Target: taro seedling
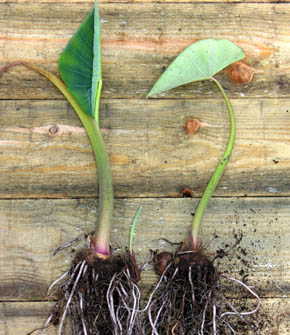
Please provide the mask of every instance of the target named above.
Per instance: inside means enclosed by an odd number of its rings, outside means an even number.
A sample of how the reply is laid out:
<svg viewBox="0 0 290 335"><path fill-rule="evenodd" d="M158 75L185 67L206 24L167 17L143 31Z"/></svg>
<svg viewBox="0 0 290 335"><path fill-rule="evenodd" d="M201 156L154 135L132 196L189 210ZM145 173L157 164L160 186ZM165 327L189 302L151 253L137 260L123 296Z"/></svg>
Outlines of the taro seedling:
<svg viewBox="0 0 290 335"><path fill-rule="evenodd" d="M136 264L132 248L133 229L131 233L130 244L130 251L121 255L113 255L110 249L110 235L113 206L113 192L111 172L108 155L105 148L99 124L99 104L102 86L101 52L100 35L100 21L97 3L94 8L74 35L60 56L58 65L62 80L50 73L36 66L21 62L9 63L0 70L0 76L13 65L24 65L39 73L51 81L63 94L69 102L79 117L86 131L92 146L95 157L98 174L99 196L96 231L89 238L88 247L77 252L70 269L51 284L49 290L57 288L59 298L51 314L44 327L43 332L51 324L58 324L58 335L63 334L66 320L70 317L72 325L72 333L80 335L137 334L139 314L137 312L139 304L140 293L136 283L139 278L139 271ZM133 226L136 222L136 216Z"/></svg>
<svg viewBox="0 0 290 335"><path fill-rule="evenodd" d="M234 144L236 129L235 117L232 106L221 84L213 76L231 64L245 58L244 52L237 46L228 40L206 39L194 43L182 52L169 66L152 88L148 95L149 96L195 81L208 80L214 83L223 96L229 113L230 125L230 132L228 142L225 151L204 192L195 212L192 224L184 241L175 253L167 252L155 253L153 257L155 271L160 277L149 298L145 310L147 310L146 333L154 335L180 334L192 335L213 334L239 334L233 319L237 318L250 328L255 328L247 319L249 315L253 314L259 309L260 299L252 289L240 281L222 274L207 256L199 238L199 231L208 202L220 179L230 158ZM250 311L239 311L225 295L225 288L228 281L239 285L257 299L257 307Z"/></svg>

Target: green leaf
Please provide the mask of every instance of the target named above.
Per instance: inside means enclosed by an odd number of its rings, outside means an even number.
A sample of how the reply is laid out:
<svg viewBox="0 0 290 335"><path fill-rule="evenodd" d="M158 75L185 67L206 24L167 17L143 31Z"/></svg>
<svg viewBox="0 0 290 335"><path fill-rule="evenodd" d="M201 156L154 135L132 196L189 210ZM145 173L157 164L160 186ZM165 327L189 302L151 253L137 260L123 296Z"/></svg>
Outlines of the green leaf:
<svg viewBox="0 0 290 335"><path fill-rule="evenodd" d="M70 40L60 57L58 63L61 76L68 90L78 103L84 112L89 115L98 118L98 113L100 94L102 84L101 63L100 23L100 21L97 3L95 3L95 8L88 16Z"/></svg>
<svg viewBox="0 0 290 335"><path fill-rule="evenodd" d="M214 39L203 39L191 45L178 55L174 61L173 61L155 84L147 96L163 92L181 85L183 85L191 82L209 79L217 73L229 65L245 57L245 55L241 48L228 40Z"/></svg>

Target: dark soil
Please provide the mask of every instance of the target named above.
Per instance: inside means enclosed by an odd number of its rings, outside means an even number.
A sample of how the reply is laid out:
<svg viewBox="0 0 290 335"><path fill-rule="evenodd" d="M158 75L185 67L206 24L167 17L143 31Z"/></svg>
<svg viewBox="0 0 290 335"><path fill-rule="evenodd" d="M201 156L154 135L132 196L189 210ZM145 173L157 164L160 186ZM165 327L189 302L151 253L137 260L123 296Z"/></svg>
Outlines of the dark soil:
<svg viewBox="0 0 290 335"><path fill-rule="evenodd" d="M221 274L211 261L205 256L202 249L194 250L185 243L175 255L168 252L163 252L159 254L155 253L153 261L156 273L160 275L160 279L158 283L154 288L150 296L146 307L147 315L144 326L145 334L162 335L188 335L245 334L250 330L259 335L258 329L246 318L256 312L259 307L260 301L256 294L243 283L239 281ZM225 291L227 286L224 281L232 281L236 284L241 285L249 294L251 298L255 297L258 302L257 307L250 311L239 312L226 297Z"/></svg>
<svg viewBox="0 0 290 335"><path fill-rule="evenodd" d="M62 279L58 289L59 300L57 302L47 323L59 326L59 334L63 333L67 316L71 319L72 334L75 335L117 335L142 334L140 318L138 313L140 293L136 283L139 279L139 271L136 264L134 255L127 253L123 255L111 257L107 259L101 259L97 257L92 249L83 249L77 253L72 263L71 268L64 279Z"/></svg>

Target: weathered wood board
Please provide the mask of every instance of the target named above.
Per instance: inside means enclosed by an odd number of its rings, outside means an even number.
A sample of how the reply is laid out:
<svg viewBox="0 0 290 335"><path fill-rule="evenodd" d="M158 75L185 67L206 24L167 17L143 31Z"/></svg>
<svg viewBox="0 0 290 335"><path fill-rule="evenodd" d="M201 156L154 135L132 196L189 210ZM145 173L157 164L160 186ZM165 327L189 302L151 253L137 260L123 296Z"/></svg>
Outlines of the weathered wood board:
<svg viewBox="0 0 290 335"><path fill-rule="evenodd" d="M102 18L103 74L104 84L103 97L116 98L144 98L153 84L162 72L180 51L198 39L207 38L227 38L237 43L245 50L249 62L257 71L255 78L251 85L246 86L232 85L222 75L222 82L232 97L289 97L289 78L290 56L289 52L290 30L289 18L290 14L289 4L279 4L256 3L247 4L219 3L168 4L144 3L116 4L104 3L99 6ZM35 2L30 7L28 3L5 3L0 6L0 24L2 31L0 42L0 64L20 59L36 63L54 72L57 72L57 59L66 43L92 7L92 3L77 3L73 6L68 3L39 3ZM35 98L53 99L62 97L50 85L36 74L15 69L1 80L0 97L4 99ZM204 82L185 86L165 94L164 97L197 97L202 98L215 97L219 94Z"/></svg>
<svg viewBox="0 0 290 335"><path fill-rule="evenodd" d="M46 298L46 290L50 283L69 267L71 256L71 249L59 253L53 257L52 253L58 247L74 239L84 232L89 233L94 229L96 218L96 200L64 199L55 200L44 199L36 200L0 200L0 266L2 270L0 274L0 300L42 300ZM202 231L203 246L212 259L218 251L222 249L229 255L217 261L222 270L241 278L246 274L250 283L256 286L262 296L290 296L290 248L289 244L290 226L289 198L213 198L205 215ZM139 199L120 199L116 201L112 234L112 246L118 251L127 247L131 223L139 205L143 206L136 230L134 242L138 263L143 265L150 257L150 249L171 249L170 245L159 239L164 238L174 242L181 242L191 221L191 213L197 205L197 199L191 199L141 198ZM142 273L143 285L148 288L156 279L150 266ZM77 244L74 248L85 244L85 239L82 244Z"/></svg>
<svg viewBox="0 0 290 335"><path fill-rule="evenodd" d="M99 0L98 2L99 4L108 3L162 3L175 3L178 1L174 0ZM217 2L227 3L228 2L233 3L237 2L241 3L254 2L251 0L232 0L234 1L226 0L209 0L205 1L197 0L183 0L179 2L186 3L193 3L212 2L216 3ZM47 0L1 0L1 2L6 3L46 3L49 1ZM51 3L90 3L88 2L94 3L94 0L50 0ZM255 3L269 3L274 2L271 0L256 0ZM284 0L279 1L282 3L287 3L290 1Z"/></svg>
<svg viewBox="0 0 290 335"><path fill-rule="evenodd" d="M4 302L6 303L0 303L0 335L21 335L26 334L43 325L53 305L47 302L25 302L27 303L20 302L10 303ZM272 335L289 334L290 328L289 308L290 306L289 301L286 299L269 298L271 299L263 299L262 303L263 307L261 310L260 314L265 315L270 314L274 317L272 321L264 319L263 324L263 328L264 334ZM56 335L57 331L55 327L51 327L46 330L46 335ZM70 334L68 327L67 328L66 335Z"/></svg>
<svg viewBox="0 0 290 335"><path fill-rule="evenodd" d="M117 253L128 245L129 229L138 206L143 205L134 240L138 264L146 262L150 256L150 249L164 250L171 247L161 237L177 243L183 239L200 196L225 146L228 121L224 103L213 84L197 83L173 90L154 99L144 99L154 82L180 51L200 38L227 38L237 43L246 51L248 63L255 68L254 80L248 85L232 85L224 72L218 76L231 98L237 117L237 139L233 156L208 208L201 233L204 247L210 257L226 252L226 256L216 261L222 271L253 285L262 299L263 335L288 335L290 331L289 299L290 289L290 118L289 70L290 58L290 6L287 2L210 0L205 2L193 0L176 1L170 0L102 0L100 4L102 23L103 74L104 84L101 106L101 126L111 162L116 199L112 235L112 245ZM40 76L22 67L10 69L0 80L0 187L0 335L22 335L42 325L52 304L47 294L47 286L69 267L74 250L86 244L85 240L53 257L52 252L62 244L94 229L96 219L97 175L90 144L80 122L68 104L53 86ZM0 0L0 66L11 61L24 60L37 64L57 74L57 60L66 43L93 6L93 0ZM184 131L185 121L194 117L215 126L201 129L197 134L189 136ZM140 285L145 298L156 278L150 265L143 272ZM184 186L192 189L193 199L181 198ZM228 295L235 300L242 299L242 292L234 288ZM46 334L56 334L56 329L50 328Z"/></svg>
<svg viewBox="0 0 290 335"><path fill-rule="evenodd" d="M68 269L72 253L70 248L52 257L52 252L59 246L81 234L93 230L96 217L96 203L94 199L81 200L61 199L57 200L42 199L38 200L0 200L0 256L0 300L5 302L2 306L2 327L7 330L3 334L18 334L23 322L29 322L30 327L24 327L28 330L42 324L47 313L47 308L37 312L39 305L48 306L43 303L29 303L27 302L47 300L47 288L52 280ZM246 278L248 284L255 287L256 291L263 297L263 308L267 311L269 307L276 306L270 317L265 317L271 330L275 331L277 320L281 318L286 322L285 328L289 329L289 320L285 303L289 303L290 270L289 235L289 198L213 198L206 215L202 235L204 246L211 258L221 249L229 254L218 262L221 270L239 279ZM134 242L138 263L143 264L149 257L149 249L169 249L168 244L158 238L165 238L175 242L181 241L191 220L190 213L197 203L196 199L125 199L116 201L112 244L117 252L126 247L132 218L141 203L143 207L136 231ZM143 272L140 284L145 297L151 286L157 280L150 266ZM241 293L232 289L233 298L238 297ZM24 304L15 304L11 301L22 301L27 303L27 309ZM85 241L72 247L84 245ZM282 332L284 326L279 325Z"/></svg>
<svg viewBox="0 0 290 335"><path fill-rule="evenodd" d="M200 196L225 147L227 139L224 135L228 130L228 119L223 100L166 100L104 99L101 104L101 125L111 159L115 192L117 197L180 197L182 189L186 186L191 188L196 196ZM0 198L76 197L91 197L97 194L95 163L89 142L79 120L65 101L21 101L0 101L0 145L2 161L0 170L6 177L0 179ZM215 194L222 196L255 196L290 195L290 144L289 140L290 126L289 99L238 99L232 101L236 111L238 131L235 150L226 172ZM193 116L216 127L202 128L199 133L190 136L184 133L185 122Z"/></svg>

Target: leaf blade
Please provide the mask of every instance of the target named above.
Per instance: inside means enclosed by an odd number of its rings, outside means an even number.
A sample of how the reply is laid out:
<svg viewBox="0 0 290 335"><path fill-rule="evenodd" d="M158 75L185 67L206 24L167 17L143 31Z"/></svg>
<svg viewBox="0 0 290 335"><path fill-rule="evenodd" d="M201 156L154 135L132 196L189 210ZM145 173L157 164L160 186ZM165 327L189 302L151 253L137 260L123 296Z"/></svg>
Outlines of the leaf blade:
<svg viewBox="0 0 290 335"><path fill-rule="evenodd" d="M65 83L68 90L78 103L85 113L93 117L98 117L98 110L100 94L101 80L101 54L100 31L100 21L97 3L95 3L95 7L90 13L70 40L59 58L58 65L61 77Z"/></svg>
<svg viewBox="0 0 290 335"><path fill-rule="evenodd" d="M245 57L245 55L241 48L228 40L216 39L205 39L194 43L188 47L175 58L175 59L157 81L149 92L147 96L148 97L154 94L158 94L181 85L187 84L191 82L209 79L217 73L229 65Z"/></svg>

